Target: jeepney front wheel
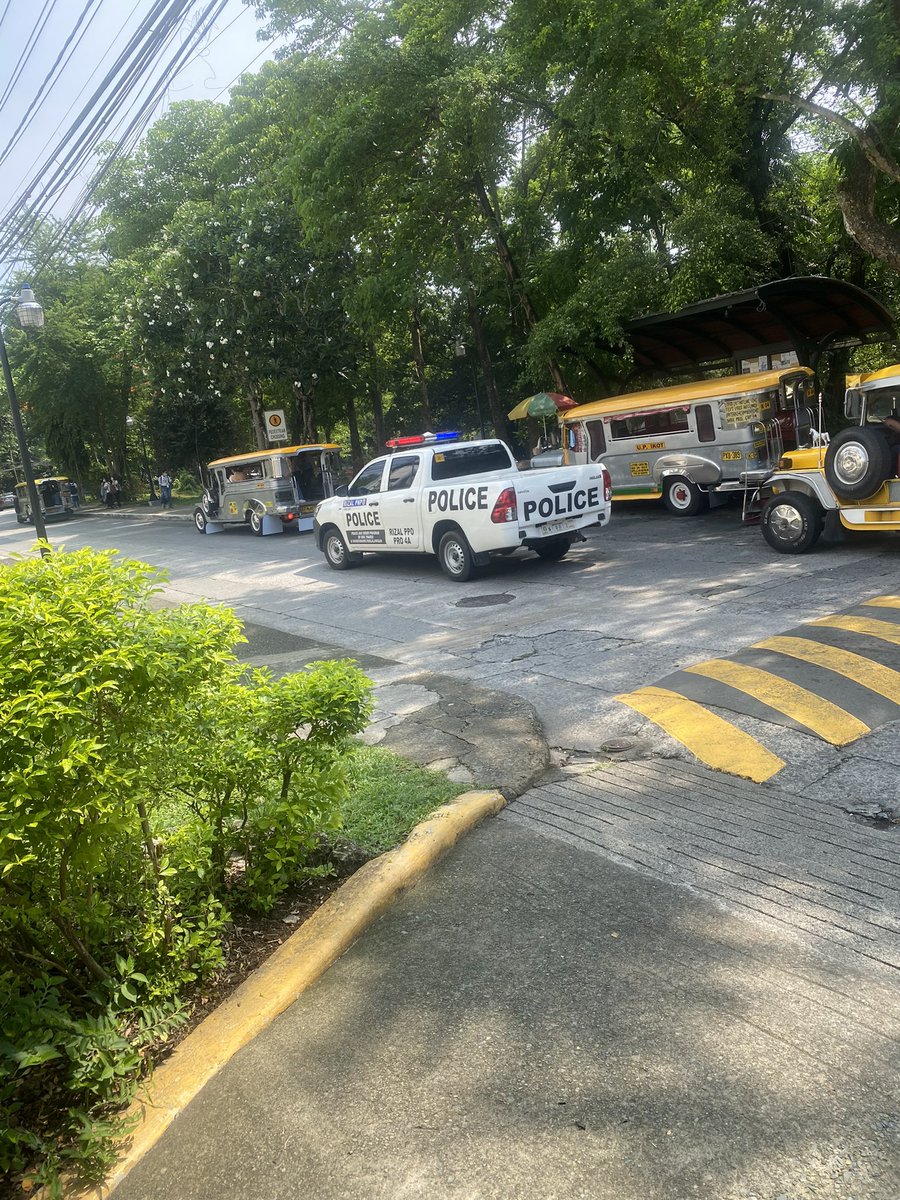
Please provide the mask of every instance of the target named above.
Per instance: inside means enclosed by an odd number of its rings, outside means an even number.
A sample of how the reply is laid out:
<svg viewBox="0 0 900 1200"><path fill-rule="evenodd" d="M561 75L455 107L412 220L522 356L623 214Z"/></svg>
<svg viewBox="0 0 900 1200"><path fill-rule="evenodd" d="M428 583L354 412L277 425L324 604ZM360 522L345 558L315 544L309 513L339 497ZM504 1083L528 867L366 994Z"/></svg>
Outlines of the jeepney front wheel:
<svg viewBox="0 0 900 1200"><path fill-rule="evenodd" d="M563 536L548 539L544 542L533 545L533 549L543 561L560 561L568 552L572 543L570 538Z"/></svg>
<svg viewBox="0 0 900 1200"><path fill-rule="evenodd" d="M665 480L663 486L663 502L670 513L679 516L691 516L696 515L705 507L706 495L693 481L680 477L674 477Z"/></svg>
<svg viewBox="0 0 900 1200"><path fill-rule="evenodd" d="M780 553L801 554L811 549L819 539L823 526L824 511L818 502L804 493L789 491L773 495L766 504L761 517L761 524L763 535L769 546Z"/></svg>
<svg viewBox="0 0 900 1200"><path fill-rule="evenodd" d="M350 552L343 537L337 528L332 526L325 531L322 541L322 549L327 563L333 570L346 570L356 565L362 556Z"/></svg>
<svg viewBox="0 0 900 1200"><path fill-rule="evenodd" d="M463 533L456 528L447 532L441 537L438 549L438 557L441 568L447 577L455 581L464 582L470 579L475 572L475 563L471 548Z"/></svg>

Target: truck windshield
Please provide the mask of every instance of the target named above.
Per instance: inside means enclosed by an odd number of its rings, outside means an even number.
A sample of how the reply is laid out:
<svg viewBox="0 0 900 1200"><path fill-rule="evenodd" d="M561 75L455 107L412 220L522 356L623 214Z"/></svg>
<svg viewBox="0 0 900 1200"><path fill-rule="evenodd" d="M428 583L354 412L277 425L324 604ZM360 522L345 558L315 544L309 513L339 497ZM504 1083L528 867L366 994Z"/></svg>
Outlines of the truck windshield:
<svg viewBox="0 0 900 1200"><path fill-rule="evenodd" d="M509 470L514 466L507 449L502 443L494 442L487 444L479 444L465 445L436 452L432 462L431 472L433 481L441 481L446 479L469 476L501 470Z"/></svg>

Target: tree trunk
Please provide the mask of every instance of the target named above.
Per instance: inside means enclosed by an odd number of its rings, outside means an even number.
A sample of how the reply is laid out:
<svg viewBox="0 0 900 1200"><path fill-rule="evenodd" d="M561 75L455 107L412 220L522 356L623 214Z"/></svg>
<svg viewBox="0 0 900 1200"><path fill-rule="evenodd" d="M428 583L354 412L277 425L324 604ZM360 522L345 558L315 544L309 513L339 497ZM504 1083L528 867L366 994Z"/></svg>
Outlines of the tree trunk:
<svg viewBox="0 0 900 1200"><path fill-rule="evenodd" d="M261 450L268 449L269 445L265 425L265 419L263 414L261 393L257 385L251 383L248 388L247 397L250 408L253 430L257 448Z"/></svg>
<svg viewBox="0 0 900 1200"><path fill-rule="evenodd" d="M512 431L505 411L501 406L489 348L484 337L483 329L474 286L469 282L466 287L466 295L469 320L480 365L488 409L495 435L506 442L512 442Z"/></svg>
<svg viewBox="0 0 900 1200"><path fill-rule="evenodd" d="M863 148L856 145L845 178L838 187L837 193L845 227L851 238L870 256L886 263L895 271L900 271L900 231L879 217L874 206L878 171L866 154Z"/></svg>
<svg viewBox="0 0 900 1200"><path fill-rule="evenodd" d="M292 387L296 407L298 428L298 438L301 443L316 443L318 438L313 399L304 389L302 385L295 382Z"/></svg>
<svg viewBox="0 0 900 1200"><path fill-rule="evenodd" d="M386 440L384 422L383 398L378 381L378 360L376 348L373 342L369 342L368 346L369 358L369 367L368 390L373 417L375 445L375 455L384 452Z"/></svg>
<svg viewBox="0 0 900 1200"><path fill-rule="evenodd" d="M524 328L528 333L538 324L538 318L530 297L509 246L499 214L492 204L480 173L476 172L472 180L475 198L489 228L499 260L506 276L510 289L520 308ZM547 365L556 390L568 395L567 385L558 361L551 357Z"/></svg>
<svg viewBox="0 0 900 1200"><path fill-rule="evenodd" d="M354 398L350 396L347 401L346 410L351 450L351 460L355 471L359 470L363 464L364 459Z"/></svg>
<svg viewBox="0 0 900 1200"><path fill-rule="evenodd" d="M418 387L420 400L420 432L430 431L432 424L432 414L425 373L425 362L421 336L421 329L418 317L418 311L414 309L410 324L411 340L416 379Z"/></svg>

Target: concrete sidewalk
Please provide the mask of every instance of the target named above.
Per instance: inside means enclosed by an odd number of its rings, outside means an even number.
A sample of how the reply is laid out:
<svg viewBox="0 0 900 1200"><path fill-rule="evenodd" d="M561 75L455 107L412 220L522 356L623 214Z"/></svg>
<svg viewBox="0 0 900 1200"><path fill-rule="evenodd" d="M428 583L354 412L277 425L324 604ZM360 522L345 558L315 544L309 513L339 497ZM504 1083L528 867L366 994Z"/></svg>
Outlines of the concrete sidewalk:
<svg viewBox="0 0 900 1200"><path fill-rule="evenodd" d="M804 798L676 762L648 760L550 766L550 753L528 703L438 674L406 675L398 664L369 654L360 663L379 683L374 739L479 787L502 787L512 802L502 814L470 834L373 925L325 975L226 1065L115 1190L116 1200L255 1200L260 1194L340 1200L543 1200L588 1197L594 1200L897 1200L900 1195L898 1072L900 929L900 837L852 822L836 793ZM241 657L279 672L346 652L252 624ZM879 758L889 764L896 730L884 732Z"/></svg>
<svg viewBox="0 0 900 1200"><path fill-rule="evenodd" d="M116 1190L117 1200L254 1200L261 1195L339 1200L571 1198L598 1200L772 1200L832 1197L895 1200L900 1193L897 1105L898 1006L895 991L796 940L786 939L685 890L500 818L473 832L353 946L320 981L225 1067Z"/></svg>

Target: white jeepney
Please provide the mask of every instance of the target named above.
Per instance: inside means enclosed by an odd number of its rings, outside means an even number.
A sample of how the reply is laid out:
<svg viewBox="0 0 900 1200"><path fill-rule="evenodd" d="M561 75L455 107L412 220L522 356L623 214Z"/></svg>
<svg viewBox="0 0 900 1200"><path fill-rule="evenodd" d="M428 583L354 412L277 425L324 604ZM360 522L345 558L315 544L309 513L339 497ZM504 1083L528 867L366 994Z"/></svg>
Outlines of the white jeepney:
<svg viewBox="0 0 900 1200"><path fill-rule="evenodd" d="M218 532L228 525L247 525L257 537L295 527L300 532L312 530L316 503L333 494L340 478L340 446L332 443L316 443L250 452L218 459L208 464L206 486L200 502L194 510L194 525L200 533Z"/></svg>
<svg viewBox="0 0 900 1200"><path fill-rule="evenodd" d="M548 560L561 560L575 540L585 540L581 529L593 524L605 525L610 516L611 482L603 464L520 471L509 448L500 440L459 441L456 434L400 438L388 444L395 452L369 462L347 487L339 487L334 497L317 505L314 528L317 544L331 567L340 571L356 564L368 551L435 554L448 578L464 582L493 555L510 553L521 546Z"/></svg>
<svg viewBox="0 0 900 1200"><path fill-rule="evenodd" d="M584 404L560 413L563 454L566 463L603 461L612 475L613 501L660 500L676 516L694 516L710 502L723 500L729 493L752 491L778 462L784 450L808 445L812 437L814 376L809 368L795 365L786 368L678 384L637 393L628 393Z"/></svg>

